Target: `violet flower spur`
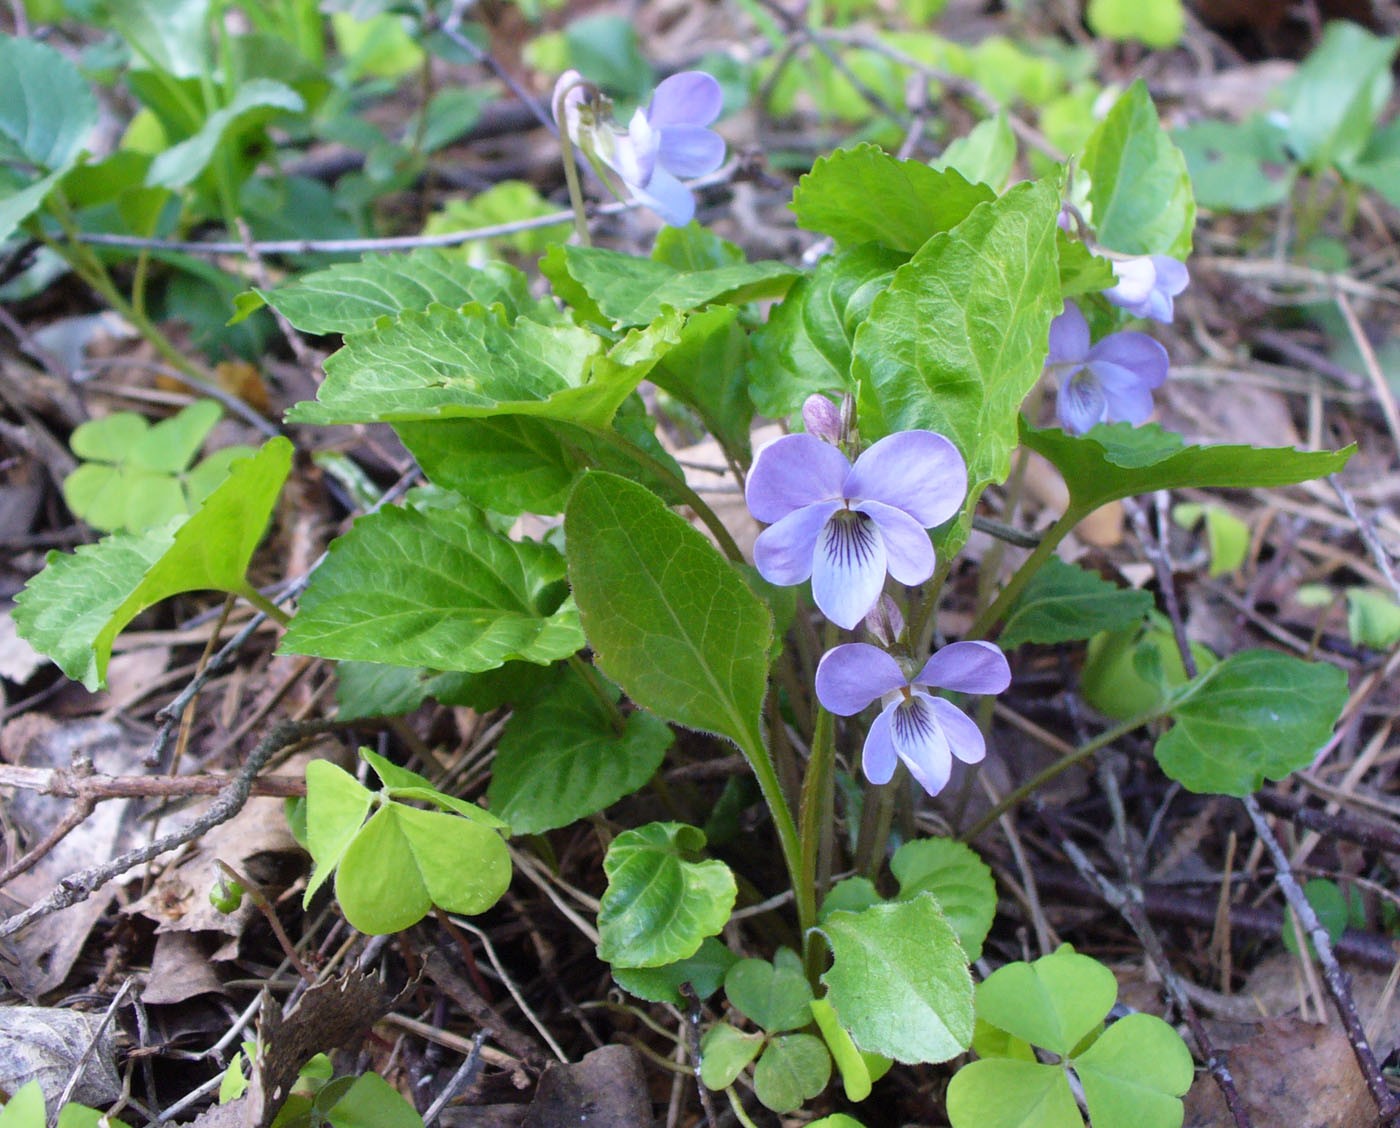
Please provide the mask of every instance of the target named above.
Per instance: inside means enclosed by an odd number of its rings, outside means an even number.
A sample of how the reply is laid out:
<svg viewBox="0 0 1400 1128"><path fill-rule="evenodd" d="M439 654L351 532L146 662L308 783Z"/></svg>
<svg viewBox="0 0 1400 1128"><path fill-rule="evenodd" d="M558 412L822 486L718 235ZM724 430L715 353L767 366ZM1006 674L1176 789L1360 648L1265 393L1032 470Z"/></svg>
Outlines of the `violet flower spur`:
<svg viewBox="0 0 1400 1128"><path fill-rule="evenodd" d="M887 573L902 584L918 584L932 576L936 557L927 530L957 514L967 491L967 472L962 456L948 439L929 430L914 430L886 436L861 453L854 465L835 447L805 433L786 435L761 449L746 482L746 500L753 517L770 525L755 541L754 561L762 577L783 587L811 579L814 599L825 616L842 627L852 630L877 602Z"/></svg>
<svg viewBox="0 0 1400 1128"><path fill-rule="evenodd" d="M1171 323L1174 316L1173 298L1184 290L1190 281L1185 264L1164 254L1113 260L1112 265L1118 281L1115 286L1103 292L1106 299L1137 317L1150 318L1163 323Z"/></svg>
<svg viewBox="0 0 1400 1128"><path fill-rule="evenodd" d="M1124 421L1137 425L1147 420L1153 408L1151 392L1165 381L1170 361L1164 346L1143 332L1127 331L1110 334L1091 347L1088 324L1076 305L1066 302L1064 312L1051 323L1046 371L1060 382L1055 410L1062 426L1069 434L1083 434L1098 423Z"/></svg>
<svg viewBox="0 0 1400 1128"><path fill-rule="evenodd" d="M975 694L1000 694L1010 683L1009 664L1000 649L990 642L972 641L949 644L933 655L911 679L889 653L865 643L843 644L822 657L816 673L816 693L822 705L833 714L850 717L881 697L885 706L871 726L863 748L862 763L865 776L874 784L885 784L892 777L897 760L902 760L928 795L937 795L950 780L952 757L972 765L985 757L985 741L977 725L952 703L926 692L925 686Z"/></svg>

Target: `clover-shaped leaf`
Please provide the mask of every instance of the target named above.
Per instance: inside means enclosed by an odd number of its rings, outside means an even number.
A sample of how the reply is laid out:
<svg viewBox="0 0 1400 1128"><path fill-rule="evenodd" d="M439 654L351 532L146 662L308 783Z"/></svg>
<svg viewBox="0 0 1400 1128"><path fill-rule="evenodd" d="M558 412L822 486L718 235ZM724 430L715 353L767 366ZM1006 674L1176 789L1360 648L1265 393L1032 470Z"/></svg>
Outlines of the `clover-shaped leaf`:
<svg viewBox="0 0 1400 1128"><path fill-rule="evenodd" d="M765 1049L754 1070L754 1088L759 1100L768 1108L779 1113L790 1112L822 1092L830 1079L831 1059L821 1039L809 1034L789 1034L772 1039Z"/></svg>
<svg viewBox="0 0 1400 1128"><path fill-rule="evenodd" d="M976 988L977 1017L1023 1040L1065 1057L1102 1022L1116 999L1118 986L1111 971L1092 957L1080 955L1067 943L1054 952L1031 963L1017 962L998 969Z"/></svg>
<svg viewBox="0 0 1400 1128"><path fill-rule="evenodd" d="M683 824L657 822L621 834L611 843L603 863L609 884L602 897L597 920L600 939L597 952L601 960L630 967L659 967L694 955L704 938L718 933L728 919L738 892L734 877L724 862L686 860L705 845L705 835L697 828Z"/></svg>
<svg viewBox="0 0 1400 1128"><path fill-rule="evenodd" d="M947 1113L953 1128L1083 1128L1083 1122L1064 1069L1058 1066L1008 1059L982 1059L964 1066L949 1083L946 1100Z"/></svg>
<svg viewBox="0 0 1400 1128"><path fill-rule="evenodd" d="M1194 1074L1193 1058L1181 1038L1165 1021L1151 1014L1135 1013L1114 1022L1084 1053L1073 1059L1073 1067L1083 1087L1094 1128L1179 1128L1183 1118L1181 1097L1190 1087Z"/></svg>
<svg viewBox="0 0 1400 1128"><path fill-rule="evenodd" d="M732 1084L763 1047L765 1039L762 1033L744 1033L726 1023L721 1022L710 1028L702 1039L700 1076L706 1087L715 1090L723 1089Z"/></svg>
<svg viewBox="0 0 1400 1128"><path fill-rule="evenodd" d="M953 839L929 838L907 841L895 853L890 863L891 870L900 884L899 900L907 900L927 890L935 896L944 914L957 933L969 961L975 961L981 957L982 944L991 926L996 906L996 889L990 870L970 847Z"/></svg>
<svg viewBox="0 0 1400 1128"><path fill-rule="evenodd" d="M742 959L726 973L724 984L728 1000L737 1010L769 1034L802 1028L811 1021L809 1006L813 997L799 958L791 949L783 948L776 953L773 963L758 959Z"/></svg>

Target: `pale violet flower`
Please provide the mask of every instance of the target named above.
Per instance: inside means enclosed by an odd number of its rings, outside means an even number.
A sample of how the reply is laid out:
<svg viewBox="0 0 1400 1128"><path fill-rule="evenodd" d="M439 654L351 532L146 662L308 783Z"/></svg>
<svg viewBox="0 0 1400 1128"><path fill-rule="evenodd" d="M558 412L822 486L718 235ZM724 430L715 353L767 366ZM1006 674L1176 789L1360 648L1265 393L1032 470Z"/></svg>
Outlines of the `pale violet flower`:
<svg viewBox="0 0 1400 1128"><path fill-rule="evenodd" d="M816 693L822 705L831 713L849 717L881 698L885 706L872 724L864 744L862 764L865 775L873 784L885 784L892 777L897 760L902 760L922 788L931 796L939 793L949 780L953 756L969 765L983 760L986 743L977 725L953 704L926 691L927 686L974 694L1002 693L1010 683L1010 668L1001 650L987 641L956 642L937 651L911 679L892 656L877 647L862 643L843 644L822 657L816 673Z"/></svg>
<svg viewBox="0 0 1400 1128"><path fill-rule="evenodd" d="M1163 254L1112 260L1112 266L1118 281L1115 286L1104 291L1104 295L1110 302L1123 308L1135 316L1153 319L1163 323L1171 323L1174 315L1173 298L1184 290L1190 281L1187 268L1179 261Z"/></svg>
<svg viewBox="0 0 1400 1128"><path fill-rule="evenodd" d="M762 577L778 585L795 585L811 578L814 599L823 613L836 624L852 630L877 602L887 573L902 584L919 584L931 576L936 558L927 530L957 514L967 491L967 473L963 458L948 439L931 431L913 430L887 436L869 447L852 465L839 449L809 434L791 434L775 440L759 452L746 482L746 500L753 517L771 526L759 535L754 547L755 563Z"/></svg>
<svg viewBox="0 0 1400 1128"><path fill-rule="evenodd" d="M634 198L658 213L669 225L684 226L694 216L694 197L679 178L694 178L714 171L724 162L724 139L707 127L718 117L722 107L722 93L718 81L705 72L686 70L660 82L648 106L636 110L625 132L606 119L606 102L572 70L561 77L555 88L556 119L562 113L570 140L591 159L614 171Z"/></svg>
<svg viewBox="0 0 1400 1128"><path fill-rule="evenodd" d="M1074 303L1066 303L1064 312L1051 323L1046 371L1060 382L1056 405L1059 422L1068 433L1082 434L1099 423L1124 421L1137 425L1148 419L1153 407L1151 392L1165 381L1170 361L1164 346L1146 334L1129 330L1112 334L1091 346L1088 324Z"/></svg>

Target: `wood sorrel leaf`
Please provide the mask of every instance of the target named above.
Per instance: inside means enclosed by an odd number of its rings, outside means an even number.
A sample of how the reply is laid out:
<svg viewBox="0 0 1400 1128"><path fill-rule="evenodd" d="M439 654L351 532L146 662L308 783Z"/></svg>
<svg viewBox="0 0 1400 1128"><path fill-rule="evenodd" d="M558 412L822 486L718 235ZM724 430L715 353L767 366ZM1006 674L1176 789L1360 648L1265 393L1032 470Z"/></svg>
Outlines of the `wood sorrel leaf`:
<svg viewBox="0 0 1400 1128"><path fill-rule="evenodd" d="M303 906L308 907L315 893L336 868L348 847L362 827L373 802L373 794L345 770L327 760L316 759L307 764L305 775L307 788L306 807L307 849L311 853L314 865L303 899Z"/></svg>
<svg viewBox="0 0 1400 1128"><path fill-rule="evenodd" d="M722 1090L732 1084L763 1047L765 1039L762 1033L744 1033L721 1021L709 1029L702 1040L700 1076L707 1089Z"/></svg>
<svg viewBox="0 0 1400 1128"><path fill-rule="evenodd" d="M1052 556L1029 582L1009 611L998 644L1007 651L1028 642L1047 644L1089 638L1101 631L1117 630L1141 620L1153 604L1150 593L1118 586L1094 573Z"/></svg>
<svg viewBox="0 0 1400 1128"><path fill-rule="evenodd" d="M964 510L945 538L945 551L955 551L967 537L973 507L986 485L1006 478L1017 437L1020 404L1041 375L1051 320L1062 308L1055 242L1060 191L1052 178L1018 185L996 200L980 205L952 231L933 237L894 277L854 336L852 374L860 389L859 409L862 436L867 442L900 430L926 428L949 437L967 461L969 488Z"/></svg>
<svg viewBox="0 0 1400 1128"><path fill-rule="evenodd" d="M382 510L359 520L349 533L332 544L328 559L314 575L281 646L282 652L471 672L486 671L513 659L546 664L576 652L584 644L577 613L563 592L564 560L553 547L529 541L512 541L489 528L479 510L467 506L419 508L407 506Z"/></svg>
<svg viewBox="0 0 1400 1128"><path fill-rule="evenodd" d="M970 847L953 839L927 838L908 841L898 848L890 862L890 868L900 885L899 900L909 900L927 891L935 896L941 909L954 929L970 963L980 958L983 943L994 918L996 906L996 888L990 869Z"/></svg>
<svg viewBox="0 0 1400 1128"><path fill-rule="evenodd" d="M962 1053L970 1044L973 1028L973 989L965 957L955 932L932 895L925 895L901 902L877 905L857 913L833 912L818 927L833 951L833 964L821 979L828 989L827 998L857 1047L906 1063L941 1062Z"/></svg>
<svg viewBox="0 0 1400 1128"><path fill-rule="evenodd" d="M1083 1128L1083 1121L1063 1067L1039 1062L1002 1059L982 1059L964 1066L949 1082L946 1100L947 1112L952 1128Z"/></svg>
<svg viewBox="0 0 1400 1128"><path fill-rule="evenodd" d="M728 1000L739 1012L770 1034L805 1027L811 1020L810 1005L813 997L799 958L790 948L780 948L772 963L759 959L746 959L738 962L726 973L724 985Z"/></svg>
<svg viewBox="0 0 1400 1128"><path fill-rule="evenodd" d="M261 537L291 463L292 443L280 436L269 441L252 457L234 461L225 480L186 521L136 536L114 536L70 554L50 553L44 571L35 576L17 599L14 618L21 635L58 664L66 674L94 690L102 685L115 636L142 610L174 594L209 589L231 592L243 591L249 559Z"/></svg>
<svg viewBox="0 0 1400 1128"><path fill-rule="evenodd" d="M1059 429L1037 429L1021 423L1021 441L1054 464L1066 481L1074 508L1086 513L1113 500L1163 489L1191 487L1257 488L1287 485L1324 476L1342 469L1355 450L1354 445L1335 452L1305 452L1287 448L1259 448L1241 445L1184 446L1180 436L1153 423L1137 427L1124 423L1097 426L1083 436L1072 436Z"/></svg>
<svg viewBox="0 0 1400 1128"><path fill-rule="evenodd" d="M1157 743L1154 752L1163 771L1192 791L1243 796L1261 787L1265 778L1277 780L1307 765L1330 735L1348 695L1346 674L1340 668L1324 662L1311 662L1270 650L1249 650L1232 655L1180 688L1167 708L1175 724Z"/></svg>
<svg viewBox="0 0 1400 1128"><path fill-rule="evenodd" d="M630 967L657 967L693 956L704 938L719 933L728 919L738 892L733 873L719 860L697 862L686 859L704 846L706 837L698 828L678 823L653 823L619 835L609 847L603 865L609 882L601 900L597 920L599 935L598 955L601 960Z"/></svg>
<svg viewBox="0 0 1400 1128"><path fill-rule="evenodd" d="M319 334L347 334L370 329L380 316L394 317L406 310L424 311L433 303L454 309L475 301L486 307L501 302L510 320L523 316L548 325L560 319L552 302L531 297L524 273L507 264L493 261L480 267L471 265L462 252L425 247L406 255L370 255L354 263L339 263L274 289L253 289L236 299L237 322L266 304L274 306L300 331Z"/></svg>
<svg viewBox="0 0 1400 1128"><path fill-rule="evenodd" d="M1073 1067L1083 1087L1093 1128L1179 1128L1184 1117L1181 1097L1190 1088L1195 1070L1190 1052L1177 1032L1156 1015L1133 1013L1115 1022L1083 1053L1073 1060Z"/></svg>
<svg viewBox="0 0 1400 1128"><path fill-rule="evenodd" d="M1195 219L1195 204L1185 159L1162 127L1145 83L1139 79L1122 95L1086 143L1081 166L1090 179L1089 198L1096 237L1106 248L1129 254L1164 254L1183 260L1189 255Z"/></svg>
<svg viewBox="0 0 1400 1128"><path fill-rule="evenodd" d="M643 487L607 472L589 472L575 486L564 515L569 575L587 639L599 665L637 704L686 727L722 734L746 750L761 748L760 714L765 693L772 625L771 614L740 575L699 532Z"/></svg>
<svg viewBox="0 0 1400 1128"><path fill-rule="evenodd" d="M558 293L580 312L610 326L621 328L648 325L667 308L685 313L716 303L735 305L758 299L782 296L798 272L782 262L734 263L683 272L664 262L659 262L608 249L571 245L554 245L539 265Z"/></svg>
<svg viewBox="0 0 1400 1128"><path fill-rule="evenodd" d="M1062 944L1056 951L1033 962L1015 962L998 969L976 988L976 1011L979 1018L1028 1043L1065 1057L1105 1018L1117 997L1117 983L1111 971L1097 960L1077 953L1069 944Z"/></svg>
<svg viewBox="0 0 1400 1128"><path fill-rule="evenodd" d="M796 188L792 205L799 226L831 236L848 247L871 241L907 254L915 253L932 235L949 230L961 222L978 204L995 199L992 189L982 184L971 184L955 169L936 170L917 160L898 160L872 144L861 144L818 159Z"/></svg>
<svg viewBox="0 0 1400 1128"><path fill-rule="evenodd" d="M754 1089L759 1101L774 1112L785 1113L798 1108L806 1101L819 1095L825 1088L830 1078L832 1062L824 1043L814 1035L798 1033L780 1036L770 1041L754 1070Z"/></svg>
<svg viewBox="0 0 1400 1128"><path fill-rule="evenodd" d="M629 714L621 731L613 726L617 713L605 707L600 694L615 702L621 693L598 677L598 688L591 688L580 673L571 670L540 699L514 714L500 738L488 793L491 810L510 824L515 834L534 834L560 827L597 812L644 785L656 771L674 737L669 727L657 717L640 709Z"/></svg>
<svg viewBox="0 0 1400 1128"><path fill-rule="evenodd" d="M315 401L297 404L286 415L290 421L308 423L395 422L444 418L475 418L497 415L531 415L604 425L679 334L681 315L673 314L630 334L607 351L601 337L571 325L543 325L524 317L512 325L503 307L471 302L456 310L434 304L425 311L404 310L396 319L348 336L343 347L325 362L326 378Z"/></svg>
<svg viewBox="0 0 1400 1128"><path fill-rule="evenodd" d="M749 395L758 411L769 418L782 418L798 410L809 394L856 391L851 372L852 340L875 299L890 284L895 270L907 261L906 253L869 243L823 259L812 273L802 277L772 310L767 323L753 335L755 356L748 369Z"/></svg>
<svg viewBox="0 0 1400 1128"><path fill-rule="evenodd" d="M706 937L695 954L683 960L653 968L633 968L616 965L612 968L613 978L623 989L638 997L651 1002L665 1002L677 1006L688 1005L678 988L687 983L701 1000L707 999L719 989L727 972L740 958L714 937Z"/></svg>

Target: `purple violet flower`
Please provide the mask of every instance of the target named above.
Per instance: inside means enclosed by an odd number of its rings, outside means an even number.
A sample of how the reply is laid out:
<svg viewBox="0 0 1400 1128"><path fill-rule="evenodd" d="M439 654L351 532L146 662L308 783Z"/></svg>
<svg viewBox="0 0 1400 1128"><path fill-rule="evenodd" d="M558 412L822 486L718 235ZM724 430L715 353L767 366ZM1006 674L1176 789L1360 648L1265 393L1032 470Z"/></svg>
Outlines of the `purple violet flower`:
<svg viewBox="0 0 1400 1128"><path fill-rule="evenodd" d="M807 433L791 434L775 440L759 452L746 483L746 502L754 518L771 525L756 538L754 560L762 577L778 585L798 584L811 577L814 600L829 620L852 630L876 604L887 573L903 584L920 584L934 572L935 553L926 530L956 515L967 491L965 460L948 439L925 429L888 435L868 448L852 465L841 451Z"/></svg>
<svg viewBox="0 0 1400 1128"><path fill-rule="evenodd" d="M1111 334L1090 347L1090 332L1084 316L1075 304L1066 302L1064 312L1051 323L1046 371L1060 381L1056 411L1062 427L1071 434L1083 434L1098 423L1124 421L1137 425L1148 419L1153 407L1151 391L1161 385L1168 374L1169 358L1164 346L1143 332L1127 331Z"/></svg>
<svg viewBox="0 0 1400 1128"><path fill-rule="evenodd" d="M1110 302L1123 308L1135 316L1153 319L1163 323L1171 323L1174 315L1173 298L1184 290L1190 281L1186 265L1164 254L1113 260L1112 265L1118 281L1114 287L1104 291L1104 295Z"/></svg>
<svg viewBox="0 0 1400 1128"><path fill-rule="evenodd" d="M885 784L892 777L898 757L930 797L939 793L950 779L952 756L970 765L984 759L986 743L977 725L952 703L928 693L923 687L937 687L970 694L1000 694L1010 683L1010 668L1001 650L987 641L957 642L938 650L911 679L891 655L867 643L840 644L822 657L816 673L816 693L822 705L833 714L850 717L880 698L885 706L870 728L863 749L862 764L866 777L874 784Z"/></svg>

